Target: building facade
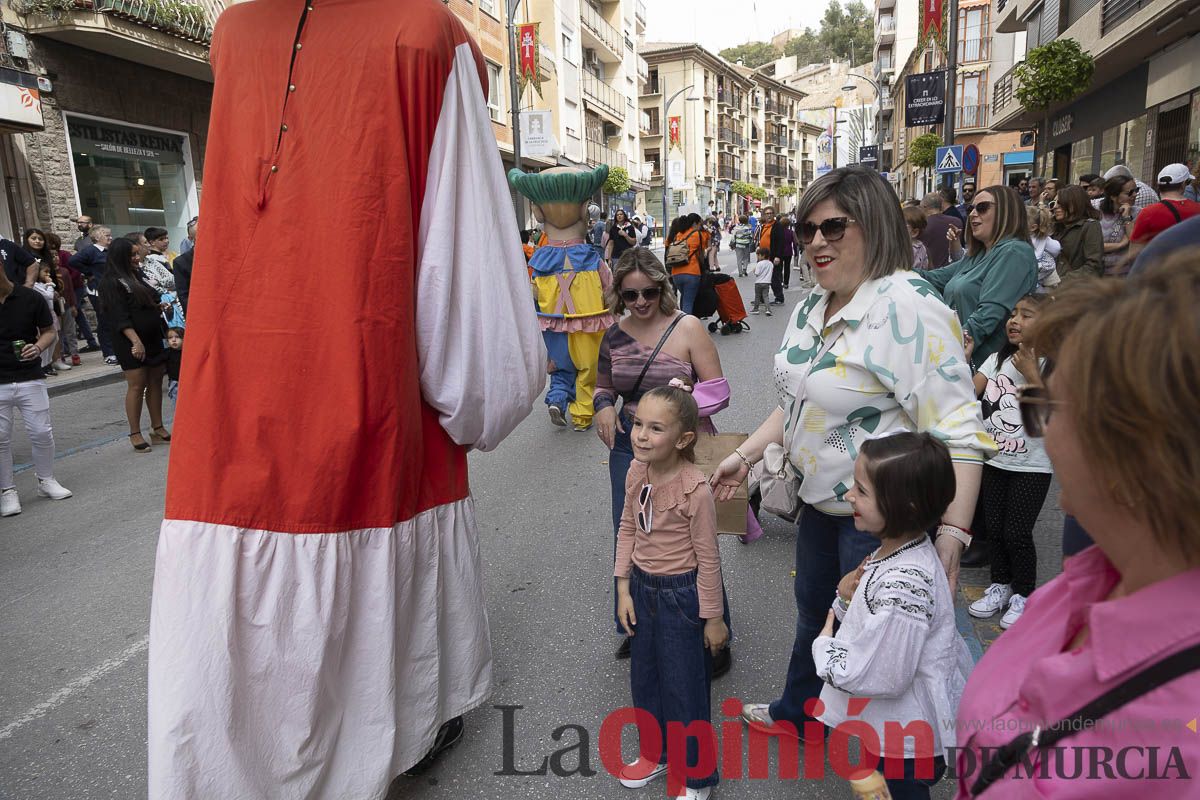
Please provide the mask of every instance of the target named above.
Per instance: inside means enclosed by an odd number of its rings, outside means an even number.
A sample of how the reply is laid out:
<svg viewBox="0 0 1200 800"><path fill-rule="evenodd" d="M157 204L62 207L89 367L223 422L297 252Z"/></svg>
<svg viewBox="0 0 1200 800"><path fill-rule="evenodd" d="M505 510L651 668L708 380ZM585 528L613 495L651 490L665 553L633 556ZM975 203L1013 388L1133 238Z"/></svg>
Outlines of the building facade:
<svg viewBox="0 0 1200 800"><path fill-rule="evenodd" d="M113 228L115 234L157 226L166 228L176 243L184 239L187 221L198 213L212 79L206 56L214 22L225 4L219 0L182 6L184 13L173 15L140 0L79 0L47 10L45 4L10 2L2 8L6 31L0 65L16 90L23 121L9 108L0 109L0 127L4 132L0 160L7 188L0 214L4 234L17 238L26 227L41 227L59 233L66 242L75 241L75 217L82 212Z"/></svg>
<svg viewBox="0 0 1200 800"><path fill-rule="evenodd" d="M1175 0L1073 0L996 0L993 7L998 30L1024 33L1028 50L1061 38L1075 39L1094 59L1095 69L1090 89L1072 101L1039 113L1025 108L1016 98L1015 65L1002 74L992 89L996 128L1037 133L1037 173L1075 182L1081 174L1102 173L1115 164L1126 164L1140 180L1153 185L1159 169L1170 163L1188 163L1195 170L1200 153L1200 34L1200 6Z"/></svg>

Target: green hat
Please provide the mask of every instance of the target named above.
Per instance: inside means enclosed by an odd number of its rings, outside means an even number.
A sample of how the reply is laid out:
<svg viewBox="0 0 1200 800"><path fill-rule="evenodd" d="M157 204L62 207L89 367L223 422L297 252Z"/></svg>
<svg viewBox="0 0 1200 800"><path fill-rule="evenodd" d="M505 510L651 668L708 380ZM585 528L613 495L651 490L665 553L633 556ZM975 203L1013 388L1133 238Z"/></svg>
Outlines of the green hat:
<svg viewBox="0 0 1200 800"><path fill-rule="evenodd" d="M526 173L515 168L508 171L508 180L517 191L539 206L555 203L581 203L591 198L604 183L609 173L609 165L601 165L590 171L565 170L561 171L548 171L540 173Z"/></svg>

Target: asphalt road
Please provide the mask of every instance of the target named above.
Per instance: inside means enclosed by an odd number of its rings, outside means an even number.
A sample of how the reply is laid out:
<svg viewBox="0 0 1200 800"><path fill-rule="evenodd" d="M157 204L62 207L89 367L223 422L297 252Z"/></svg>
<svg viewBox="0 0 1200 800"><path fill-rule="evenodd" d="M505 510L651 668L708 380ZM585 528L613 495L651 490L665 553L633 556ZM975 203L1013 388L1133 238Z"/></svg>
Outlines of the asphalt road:
<svg viewBox="0 0 1200 800"><path fill-rule="evenodd" d="M25 513L0 521L0 790L3 800L57 800L61 798L142 798L146 791L145 675L149 598L167 462L166 446L136 456L123 438L122 385L111 385L55 398L52 405L59 455L55 474L76 496L58 503L36 499L26 440L18 422L13 451ZM628 665L611 657L618 641L611 629L611 537L606 451L593 432L579 433L551 426L541 405L495 453L471 455L471 483L478 508L494 653L495 692L489 703L468 715L466 739L423 778L397 780L390 798L626 798L632 795L604 772L598 753L598 734L605 715L629 704ZM748 546L722 536L721 547L735 635L733 670L714 684L713 724L728 720L720 711L724 698L767 702L775 697L785 673L794 623L791 578L794 530L772 519L762 540ZM788 314L768 318L750 316L751 332L716 339L734 403L715 419L723 431L750 431L775 404L770 367ZM850 796L845 781L832 776L824 780L726 780L716 792L722 798L813 798ZM495 775L505 770L504 713L495 706L513 706L512 768L536 772L544 757L579 743L577 729L553 734L561 725L580 725L589 738L584 751L593 776ZM1044 579L1057 571L1057 507L1053 496L1037 531ZM561 759L567 771L580 766L578 748ZM950 797L951 789L944 781L933 796ZM792 289L786 309L791 310L801 293ZM749 279L743 279L743 295L752 295ZM664 792L661 782L642 791Z"/></svg>

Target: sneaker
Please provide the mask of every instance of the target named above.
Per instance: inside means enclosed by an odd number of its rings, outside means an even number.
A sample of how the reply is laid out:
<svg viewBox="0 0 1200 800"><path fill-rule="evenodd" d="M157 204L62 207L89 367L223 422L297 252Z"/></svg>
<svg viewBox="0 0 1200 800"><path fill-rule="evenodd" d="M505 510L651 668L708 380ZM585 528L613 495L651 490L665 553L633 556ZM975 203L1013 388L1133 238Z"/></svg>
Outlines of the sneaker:
<svg viewBox="0 0 1200 800"><path fill-rule="evenodd" d="M1027 599L1026 597L1015 593L1011 598L1008 609L1003 615L999 624L1002 629L1007 629L1017 622L1023 612Z"/></svg>
<svg viewBox="0 0 1200 800"><path fill-rule="evenodd" d="M685 800L708 800L711 792L711 787L703 787L698 789L688 788L685 789L685 794L679 797L685 798Z"/></svg>
<svg viewBox="0 0 1200 800"><path fill-rule="evenodd" d="M57 361L53 362L52 366L57 370L62 371L69 371L72 367L72 365L61 359Z"/></svg>
<svg viewBox="0 0 1200 800"><path fill-rule="evenodd" d="M769 308L765 310L765 316L773 316L772 312Z"/></svg>
<svg viewBox="0 0 1200 800"><path fill-rule="evenodd" d="M44 377L53 377L58 375L57 371L51 366L47 366L42 369Z"/></svg>
<svg viewBox="0 0 1200 800"><path fill-rule="evenodd" d="M12 487L4 490L0 495L0 516L12 516L21 513L22 509L16 487Z"/></svg>
<svg viewBox="0 0 1200 800"><path fill-rule="evenodd" d="M102 349L96 344L88 344L85 346L80 348L79 351L81 353L87 353L100 351Z"/></svg>
<svg viewBox="0 0 1200 800"><path fill-rule="evenodd" d="M550 405L547 407L550 420L553 424L559 427L566 427L567 423L565 414L563 408L557 405Z"/></svg>
<svg viewBox="0 0 1200 800"><path fill-rule="evenodd" d="M633 789L642 788L657 779L666 775L668 767L666 763L656 764L652 766L640 757L637 761L625 765L618 773L618 779L622 786Z"/></svg>
<svg viewBox="0 0 1200 800"><path fill-rule="evenodd" d="M589 421L585 424L581 424L574 422L572 424L573 430L577 432L584 432L590 430L593 422Z"/></svg>
<svg viewBox="0 0 1200 800"><path fill-rule="evenodd" d="M752 308L751 312L749 313L756 315L761 313L761 310L758 308Z"/></svg>
<svg viewBox="0 0 1200 800"><path fill-rule="evenodd" d="M743 705L741 717L749 726L765 733L772 734L778 733L792 737L799 738L799 732L795 730L795 726L776 726L769 712L769 704L748 703Z"/></svg>
<svg viewBox="0 0 1200 800"><path fill-rule="evenodd" d="M38 478L38 496L47 497L53 500L60 500L72 497L73 493L64 487L56 480L56 479L52 478Z"/></svg>
<svg viewBox="0 0 1200 800"><path fill-rule="evenodd" d="M985 618L990 617L1004 609L1013 596L1011 585L993 583L985 591L983 597L971 604L968 609L970 615L979 618Z"/></svg>
<svg viewBox="0 0 1200 800"><path fill-rule="evenodd" d="M105 358L104 363L111 366L119 364L118 359L114 356L109 356Z"/></svg>
<svg viewBox="0 0 1200 800"><path fill-rule="evenodd" d="M72 366L81 366L82 362L81 357L77 354L72 356L71 361Z"/></svg>

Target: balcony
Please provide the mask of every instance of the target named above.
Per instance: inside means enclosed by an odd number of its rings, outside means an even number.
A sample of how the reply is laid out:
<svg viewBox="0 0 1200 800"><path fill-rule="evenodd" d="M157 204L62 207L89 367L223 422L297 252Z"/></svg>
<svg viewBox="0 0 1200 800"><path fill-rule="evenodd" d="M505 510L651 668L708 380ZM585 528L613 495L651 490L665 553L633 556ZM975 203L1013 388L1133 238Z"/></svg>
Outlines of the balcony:
<svg viewBox="0 0 1200 800"><path fill-rule="evenodd" d="M726 88L718 85L717 92L717 100L719 105L732 105L732 92Z"/></svg>
<svg viewBox="0 0 1200 800"><path fill-rule="evenodd" d="M722 126L718 128L718 142L733 143L734 141L734 132L732 128Z"/></svg>
<svg viewBox="0 0 1200 800"><path fill-rule="evenodd" d="M787 169L786 165L778 164L765 164L765 176L768 178L787 178Z"/></svg>
<svg viewBox="0 0 1200 800"><path fill-rule="evenodd" d="M213 23L224 8L223 0L169 4L152 3L143 0L8 0L12 10L24 17L24 26L29 33L117 57L143 65L206 81L213 80L207 58Z"/></svg>
<svg viewBox="0 0 1200 800"><path fill-rule="evenodd" d="M580 2L580 17L584 34L583 41L584 47L591 47L595 49L601 61L618 63L623 60L622 43L623 37L612 25L605 20L595 8L588 3Z"/></svg>
<svg viewBox="0 0 1200 800"><path fill-rule="evenodd" d="M1024 111L1024 107L1016 98L1015 93L1019 85L1015 73L1018 64L1011 68L996 80L993 88L992 121L994 126L999 127L1002 122L1019 117Z"/></svg>
<svg viewBox="0 0 1200 800"><path fill-rule="evenodd" d="M733 139L734 143L737 147L742 148L746 147L747 142L746 137L742 134L735 132L733 134Z"/></svg>
<svg viewBox="0 0 1200 800"><path fill-rule="evenodd" d="M637 0L635 6L635 19L645 25L647 20L647 11L645 3L641 0Z"/></svg>
<svg viewBox="0 0 1200 800"><path fill-rule="evenodd" d="M637 62L637 74L639 81L643 82L643 83L648 81L649 75L648 65L645 59L639 56L636 60Z"/></svg>
<svg viewBox="0 0 1200 800"><path fill-rule="evenodd" d="M895 41L895 31L896 29L894 17L889 16L885 17L880 17L875 26L875 36L879 44L889 44Z"/></svg>
<svg viewBox="0 0 1200 800"><path fill-rule="evenodd" d="M608 116L612 122L623 125L625 102L623 96L613 87L591 74L584 72L581 79L584 99L597 110Z"/></svg>
<svg viewBox="0 0 1200 800"><path fill-rule="evenodd" d="M988 61L990 57L990 50L991 36L965 39L958 42L958 63L962 64L981 61Z"/></svg>
<svg viewBox="0 0 1200 800"><path fill-rule="evenodd" d="M593 167L603 165L614 167L619 166L628 170L628 159L626 155L612 149L601 143L590 140L585 140L585 157L588 164Z"/></svg>
<svg viewBox="0 0 1200 800"><path fill-rule="evenodd" d="M777 100L767 99L763 104L764 111L769 114L773 114L779 116L785 116L785 109L783 104Z"/></svg>
<svg viewBox="0 0 1200 800"><path fill-rule="evenodd" d="M884 11L895 7L895 0L877 0L876 7L876 11Z"/></svg>
<svg viewBox="0 0 1200 800"><path fill-rule="evenodd" d="M956 131L979 128L986 129L989 124L989 107L986 103L982 105L969 105L956 107L955 124Z"/></svg>
<svg viewBox="0 0 1200 800"><path fill-rule="evenodd" d="M638 116L639 128L639 134L643 136L653 135L651 133L652 122L650 114L645 111L641 111Z"/></svg>
<svg viewBox="0 0 1200 800"><path fill-rule="evenodd" d="M640 82L640 96L648 96L660 94L661 90L659 82L656 77L650 77Z"/></svg>
<svg viewBox="0 0 1200 800"><path fill-rule="evenodd" d="M718 168L718 179L729 181L742 181L742 169L728 165L722 164Z"/></svg>
<svg viewBox="0 0 1200 800"><path fill-rule="evenodd" d="M784 147L787 143L787 138L776 133L767 132L765 136L765 142L767 146Z"/></svg>
<svg viewBox="0 0 1200 800"><path fill-rule="evenodd" d="M714 137L715 128L711 124L704 127L704 138L709 139L713 139Z"/></svg>

